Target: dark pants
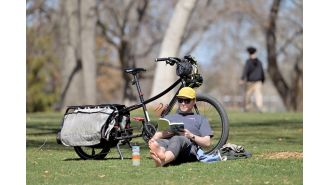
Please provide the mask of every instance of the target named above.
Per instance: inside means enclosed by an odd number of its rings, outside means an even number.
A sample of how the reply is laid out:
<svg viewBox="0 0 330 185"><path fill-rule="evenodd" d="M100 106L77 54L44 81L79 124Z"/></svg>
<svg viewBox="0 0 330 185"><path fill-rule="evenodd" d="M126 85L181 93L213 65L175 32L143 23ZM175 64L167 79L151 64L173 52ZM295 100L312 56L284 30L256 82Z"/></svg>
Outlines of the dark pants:
<svg viewBox="0 0 330 185"><path fill-rule="evenodd" d="M176 164L184 162L188 162L197 161L196 153L197 147L197 146L186 137L182 136L174 136L168 139L161 139L157 140L160 146L164 147L166 151L170 151L174 154L175 158L175 160L170 164Z"/></svg>

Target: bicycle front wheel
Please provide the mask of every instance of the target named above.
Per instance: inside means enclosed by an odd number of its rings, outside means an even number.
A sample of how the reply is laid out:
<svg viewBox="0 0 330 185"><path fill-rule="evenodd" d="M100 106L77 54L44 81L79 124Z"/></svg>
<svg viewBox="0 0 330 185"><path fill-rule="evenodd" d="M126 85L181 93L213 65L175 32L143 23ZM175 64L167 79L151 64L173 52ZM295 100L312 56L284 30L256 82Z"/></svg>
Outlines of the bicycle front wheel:
<svg viewBox="0 0 330 185"><path fill-rule="evenodd" d="M203 147L204 152L208 154L213 152L221 147L225 144L226 144L229 134L229 123L227 115L224 108L223 107L220 102L219 102L214 98L210 96L201 94L198 94L196 98L196 104L193 110L196 114L199 114L207 118L209 122L211 128L213 132L213 136L211 138L211 145L208 147Z"/></svg>

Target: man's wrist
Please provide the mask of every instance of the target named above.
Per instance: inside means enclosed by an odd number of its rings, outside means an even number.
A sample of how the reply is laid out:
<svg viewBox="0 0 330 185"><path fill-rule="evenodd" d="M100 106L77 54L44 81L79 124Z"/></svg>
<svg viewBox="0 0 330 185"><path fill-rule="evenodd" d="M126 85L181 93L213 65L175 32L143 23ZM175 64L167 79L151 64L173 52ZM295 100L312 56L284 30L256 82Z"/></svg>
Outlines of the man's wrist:
<svg viewBox="0 0 330 185"><path fill-rule="evenodd" d="M194 140L195 140L195 135L193 133L191 139Z"/></svg>

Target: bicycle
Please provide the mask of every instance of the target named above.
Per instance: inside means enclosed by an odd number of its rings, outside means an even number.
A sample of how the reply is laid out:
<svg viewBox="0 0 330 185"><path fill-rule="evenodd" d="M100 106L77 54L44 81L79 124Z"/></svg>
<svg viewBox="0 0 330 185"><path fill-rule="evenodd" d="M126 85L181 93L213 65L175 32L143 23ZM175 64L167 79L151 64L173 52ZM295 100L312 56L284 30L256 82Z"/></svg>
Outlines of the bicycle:
<svg viewBox="0 0 330 185"><path fill-rule="evenodd" d="M100 132L102 136L99 143L88 146L73 146L75 151L80 158L85 159L104 159L110 150L110 148L116 147L121 159L124 159L120 150L120 145L127 144L131 147L130 141L134 138L142 137L146 143L154 134L157 130L158 125L150 120L146 106L148 103L152 102L168 93L180 84L180 86L166 108L161 113L160 117L163 117L174 111L174 107L177 100L176 95L181 88L188 86L193 88L197 88L201 86L203 82L203 78L198 72L197 61L190 55L181 59L176 57L156 58L154 62L165 62L171 66L176 65L176 72L179 79L161 93L147 100L144 100L143 95L138 78L138 74L147 70L140 68L135 68L125 69L125 72L133 76L132 85L135 85L139 96L140 103L126 107L125 105L117 104L86 105L76 106L68 106L62 121L62 127L67 116L74 113L79 109L89 109L93 110L95 108L111 108L115 110L110 114L106 122L102 127ZM196 100L196 104L194 108L194 113L201 114L207 118L213 131L212 143L210 147L202 148L205 152L207 154L215 152L226 143L229 133L229 127L228 118L224 108L216 99L208 95L202 94L197 94ZM144 109L143 110L144 117L133 117L132 119L136 121L141 122L142 126L141 133L134 135L131 123L130 112L140 108ZM62 145L60 131L57 136L57 142Z"/></svg>

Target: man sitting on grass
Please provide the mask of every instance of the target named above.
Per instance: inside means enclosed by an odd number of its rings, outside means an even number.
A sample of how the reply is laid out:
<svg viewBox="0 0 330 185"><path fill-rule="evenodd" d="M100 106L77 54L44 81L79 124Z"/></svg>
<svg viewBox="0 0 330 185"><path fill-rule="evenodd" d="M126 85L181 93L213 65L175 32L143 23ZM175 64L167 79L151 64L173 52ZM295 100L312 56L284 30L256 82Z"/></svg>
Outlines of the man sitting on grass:
<svg viewBox="0 0 330 185"><path fill-rule="evenodd" d="M196 102L196 92L192 88L188 87L183 87L179 92L177 96L178 104L178 110L176 114L166 116L165 118L172 122L184 122L184 129L179 135L175 135L169 131L162 131L156 132L154 136L150 139L149 144L151 158L153 159L157 167L172 164L180 164L178 163L197 161L196 152L198 146L207 147L211 145L211 139L212 131L208 121L206 117L193 113L192 111Z"/></svg>

